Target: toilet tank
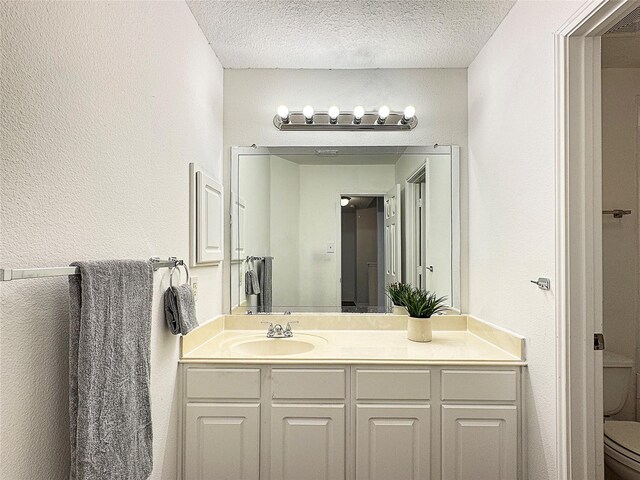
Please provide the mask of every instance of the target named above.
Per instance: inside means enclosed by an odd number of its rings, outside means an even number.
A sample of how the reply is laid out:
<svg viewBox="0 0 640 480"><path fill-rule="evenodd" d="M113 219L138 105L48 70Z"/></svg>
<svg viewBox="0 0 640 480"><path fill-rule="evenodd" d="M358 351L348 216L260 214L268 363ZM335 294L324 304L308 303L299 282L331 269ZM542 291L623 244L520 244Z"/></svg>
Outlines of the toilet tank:
<svg viewBox="0 0 640 480"><path fill-rule="evenodd" d="M629 383L633 365L633 360L620 354L605 350L603 358L603 387L604 415L614 415L620 412L623 408L627 398L629 390Z"/></svg>

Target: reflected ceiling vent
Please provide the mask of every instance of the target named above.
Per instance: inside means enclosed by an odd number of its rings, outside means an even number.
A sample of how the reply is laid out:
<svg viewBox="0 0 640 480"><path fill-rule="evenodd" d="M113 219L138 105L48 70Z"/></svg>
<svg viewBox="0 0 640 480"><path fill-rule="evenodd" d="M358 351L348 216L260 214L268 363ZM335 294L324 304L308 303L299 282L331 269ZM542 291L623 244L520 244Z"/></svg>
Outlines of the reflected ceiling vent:
<svg viewBox="0 0 640 480"><path fill-rule="evenodd" d="M332 149L320 149L316 150L316 156L329 157L334 157L338 155L338 150Z"/></svg>
<svg viewBox="0 0 640 480"><path fill-rule="evenodd" d="M640 7L637 7L609 30L605 33L635 33L640 32Z"/></svg>

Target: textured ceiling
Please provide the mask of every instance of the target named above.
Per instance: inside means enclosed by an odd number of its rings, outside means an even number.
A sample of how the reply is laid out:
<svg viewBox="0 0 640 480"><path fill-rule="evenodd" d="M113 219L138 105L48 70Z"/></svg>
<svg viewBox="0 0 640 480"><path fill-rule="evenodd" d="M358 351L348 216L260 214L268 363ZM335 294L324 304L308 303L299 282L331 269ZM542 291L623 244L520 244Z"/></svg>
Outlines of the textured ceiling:
<svg viewBox="0 0 640 480"><path fill-rule="evenodd" d="M319 68L323 69L384 68L428 68L467 67L491 35L515 2L511 1L477 0L473 1L455 0L423 1L411 0L187 0L188 5L221 62L225 68Z"/></svg>

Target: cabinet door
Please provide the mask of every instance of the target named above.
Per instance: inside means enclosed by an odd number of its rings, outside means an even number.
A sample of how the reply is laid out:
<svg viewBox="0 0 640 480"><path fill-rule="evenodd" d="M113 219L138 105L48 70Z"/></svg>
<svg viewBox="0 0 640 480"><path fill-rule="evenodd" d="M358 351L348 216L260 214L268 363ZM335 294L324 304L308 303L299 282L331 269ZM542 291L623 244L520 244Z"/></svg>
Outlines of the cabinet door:
<svg viewBox="0 0 640 480"><path fill-rule="evenodd" d="M430 458L431 454L430 437L430 407L426 405L357 405L356 428L356 480L428 480L430 476Z"/></svg>
<svg viewBox="0 0 640 480"><path fill-rule="evenodd" d="M442 410L442 480L517 480L517 408L513 406L500 406L486 405L480 406L458 405L443 405Z"/></svg>
<svg viewBox="0 0 640 480"><path fill-rule="evenodd" d="M260 404L188 404L186 408L185 442L184 449L184 464L185 480L259 480L259 447Z"/></svg>
<svg viewBox="0 0 640 480"><path fill-rule="evenodd" d="M271 412L271 480L340 480L345 478L345 405L337 404L335 405L273 405Z"/></svg>

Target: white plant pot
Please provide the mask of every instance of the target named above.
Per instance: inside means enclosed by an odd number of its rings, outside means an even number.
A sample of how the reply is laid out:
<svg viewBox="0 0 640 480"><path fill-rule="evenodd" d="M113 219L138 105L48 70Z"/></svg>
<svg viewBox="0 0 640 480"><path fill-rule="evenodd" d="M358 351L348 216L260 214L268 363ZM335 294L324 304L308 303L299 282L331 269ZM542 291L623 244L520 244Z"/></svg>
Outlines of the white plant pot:
<svg viewBox="0 0 640 480"><path fill-rule="evenodd" d="M404 306L401 306L393 305L392 313L395 315L408 315L408 312Z"/></svg>
<svg viewBox="0 0 640 480"><path fill-rule="evenodd" d="M417 342L428 342L432 341L432 318L420 318L408 317L408 327L407 331L409 340Z"/></svg>

